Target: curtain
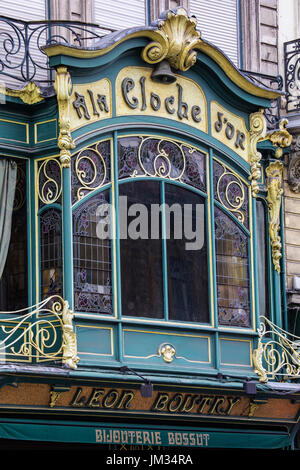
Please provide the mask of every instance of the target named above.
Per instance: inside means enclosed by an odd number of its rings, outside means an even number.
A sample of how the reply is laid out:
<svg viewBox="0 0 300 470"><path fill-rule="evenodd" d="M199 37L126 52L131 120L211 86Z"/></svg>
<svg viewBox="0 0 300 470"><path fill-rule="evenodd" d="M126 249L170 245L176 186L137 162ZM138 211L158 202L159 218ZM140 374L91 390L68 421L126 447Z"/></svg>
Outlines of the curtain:
<svg viewBox="0 0 300 470"><path fill-rule="evenodd" d="M1 279L5 265L10 241L11 232L12 216L16 182L17 174L17 163L11 160L0 159L0 279Z"/></svg>

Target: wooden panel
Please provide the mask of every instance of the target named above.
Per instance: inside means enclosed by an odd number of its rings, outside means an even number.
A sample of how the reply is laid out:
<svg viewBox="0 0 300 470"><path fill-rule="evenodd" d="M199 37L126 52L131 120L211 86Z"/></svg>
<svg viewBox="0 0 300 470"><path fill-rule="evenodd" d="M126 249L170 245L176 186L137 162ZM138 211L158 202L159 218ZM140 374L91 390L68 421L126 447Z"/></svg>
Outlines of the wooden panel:
<svg viewBox="0 0 300 470"><path fill-rule="evenodd" d="M107 359L114 359L113 331L113 328L109 326L100 326L85 324L77 324L76 327L78 354L81 362L98 362Z"/></svg>
<svg viewBox="0 0 300 470"><path fill-rule="evenodd" d="M220 337L220 348L221 364L222 366L233 367L239 366L240 367L252 367L252 344L251 340L246 339L230 338Z"/></svg>
<svg viewBox="0 0 300 470"><path fill-rule="evenodd" d="M183 366L190 366L209 365L211 362L211 339L209 335L204 333L200 334L190 334L183 331L179 333L167 333L151 330L150 331L130 328L125 328L123 333L124 337L124 357L134 361L141 360L162 365L171 364ZM169 346L173 348L173 353L171 352ZM165 350L162 347L167 346Z"/></svg>

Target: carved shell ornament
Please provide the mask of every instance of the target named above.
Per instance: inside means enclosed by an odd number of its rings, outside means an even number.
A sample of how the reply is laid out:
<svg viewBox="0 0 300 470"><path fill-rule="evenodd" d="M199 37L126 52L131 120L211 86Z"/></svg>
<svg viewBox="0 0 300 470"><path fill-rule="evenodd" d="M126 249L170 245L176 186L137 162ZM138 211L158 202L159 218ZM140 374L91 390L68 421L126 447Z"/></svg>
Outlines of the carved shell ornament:
<svg viewBox="0 0 300 470"><path fill-rule="evenodd" d="M194 16L189 17L184 8L179 7L173 11L169 10L160 17L157 23L158 29L156 32L156 40L147 45L142 52L142 57L144 61L150 64L155 64L167 58L172 68L179 70L185 71L195 64L197 56L197 52L193 49L201 43L200 34L195 28L197 22Z"/></svg>

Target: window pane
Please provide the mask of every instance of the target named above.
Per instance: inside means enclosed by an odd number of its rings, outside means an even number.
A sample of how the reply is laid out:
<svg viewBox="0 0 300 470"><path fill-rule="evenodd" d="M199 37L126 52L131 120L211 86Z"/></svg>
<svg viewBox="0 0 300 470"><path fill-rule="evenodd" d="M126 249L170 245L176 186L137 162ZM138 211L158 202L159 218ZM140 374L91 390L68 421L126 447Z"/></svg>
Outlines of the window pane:
<svg viewBox="0 0 300 470"><path fill-rule="evenodd" d="M249 283L248 238L237 225L226 215L220 210L215 207L215 231L216 251L217 273L218 303L218 308L219 324L233 326L246 327L250 327L250 306Z"/></svg>
<svg viewBox="0 0 300 470"><path fill-rule="evenodd" d="M0 310L4 311L12 311L24 308L28 306L28 282L27 259L27 209L26 186L26 163L17 161L17 177L12 220L10 244L7 256L6 264L3 272L0 284Z"/></svg>
<svg viewBox="0 0 300 470"><path fill-rule="evenodd" d="M268 287L268 279L267 272L268 274L266 251L266 218L265 205L261 200L257 199L256 208L256 225L257 229L256 233L257 251L257 261L258 279L259 301L259 315L265 316L269 316Z"/></svg>
<svg viewBox="0 0 300 470"><path fill-rule="evenodd" d="M107 212L108 205L110 201L110 192L106 190L94 196L81 205L74 211L73 220L73 226L74 234L73 238L74 256L74 300L75 310L83 312L112 313L111 265L111 254L110 223L109 216ZM109 236L99 236L99 222L103 221L103 233L106 232Z"/></svg>
<svg viewBox="0 0 300 470"><path fill-rule="evenodd" d="M42 300L52 295L62 295L62 240L61 217L61 212L55 209L47 209L40 216L40 235L41 257L41 292Z"/></svg>
<svg viewBox="0 0 300 470"><path fill-rule="evenodd" d="M167 243L167 258L168 270L169 318L173 320L209 322L208 293L208 277L205 208L205 200L195 193L171 184L165 184ZM168 237L168 226L170 230Z"/></svg>
<svg viewBox="0 0 300 470"><path fill-rule="evenodd" d="M150 228L151 204L160 205L160 182L140 181L135 181L119 185L120 203L120 212L125 205L126 200L121 198L127 197L128 217L128 223L120 221L120 227L124 233L120 241L122 293L122 309L123 315L140 317L163 318L163 292L162 259L161 227L158 220L156 239L151 237ZM123 226L128 227L128 235L127 237ZM119 217L124 217L124 211Z"/></svg>

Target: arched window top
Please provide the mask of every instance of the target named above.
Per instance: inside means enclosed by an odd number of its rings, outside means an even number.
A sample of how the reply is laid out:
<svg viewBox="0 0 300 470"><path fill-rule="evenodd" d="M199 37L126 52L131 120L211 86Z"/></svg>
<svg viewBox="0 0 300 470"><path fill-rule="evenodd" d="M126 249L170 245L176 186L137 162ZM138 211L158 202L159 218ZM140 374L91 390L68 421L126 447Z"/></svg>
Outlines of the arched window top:
<svg viewBox="0 0 300 470"><path fill-rule="evenodd" d="M172 139L166 138L139 136L125 136L118 139L118 148L119 178L134 177L153 177L164 178L171 181L181 182L195 187L204 192L207 192L206 175L206 154L195 147Z"/></svg>

